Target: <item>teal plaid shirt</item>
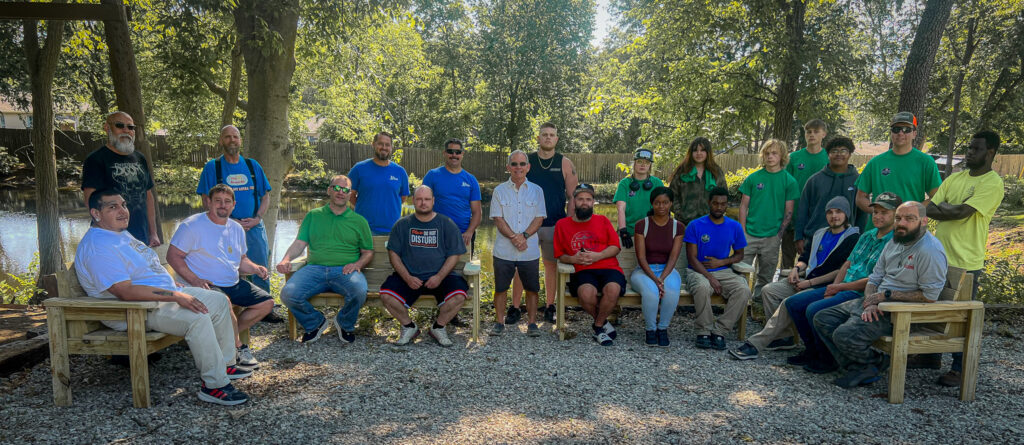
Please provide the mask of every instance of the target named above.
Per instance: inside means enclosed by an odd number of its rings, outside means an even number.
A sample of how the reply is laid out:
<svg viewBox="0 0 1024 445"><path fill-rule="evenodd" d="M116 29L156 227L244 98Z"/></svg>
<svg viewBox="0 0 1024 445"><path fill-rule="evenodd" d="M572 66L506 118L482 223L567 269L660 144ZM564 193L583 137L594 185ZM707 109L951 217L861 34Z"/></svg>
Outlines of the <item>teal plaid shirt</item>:
<svg viewBox="0 0 1024 445"><path fill-rule="evenodd" d="M894 230L892 230L880 239L877 239L877 228L873 228L860 236L856 245L848 258L851 264L847 270L844 282L848 283L868 277L872 272L877 262L884 247L893 237Z"/></svg>

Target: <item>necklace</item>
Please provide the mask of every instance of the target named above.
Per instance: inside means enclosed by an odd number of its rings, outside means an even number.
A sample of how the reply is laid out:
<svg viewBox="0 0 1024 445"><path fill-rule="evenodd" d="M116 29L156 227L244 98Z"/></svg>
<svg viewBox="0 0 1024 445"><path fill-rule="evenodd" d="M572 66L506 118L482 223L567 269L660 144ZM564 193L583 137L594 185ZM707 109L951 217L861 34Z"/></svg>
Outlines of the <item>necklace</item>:
<svg viewBox="0 0 1024 445"><path fill-rule="evenodd" d="M547 166L544 165L542 160L538 152L537 160L538 158L538 163L541 167L542 169L547 170L550 168L554 161L555 157L554 155L550 158Z"/></svg>

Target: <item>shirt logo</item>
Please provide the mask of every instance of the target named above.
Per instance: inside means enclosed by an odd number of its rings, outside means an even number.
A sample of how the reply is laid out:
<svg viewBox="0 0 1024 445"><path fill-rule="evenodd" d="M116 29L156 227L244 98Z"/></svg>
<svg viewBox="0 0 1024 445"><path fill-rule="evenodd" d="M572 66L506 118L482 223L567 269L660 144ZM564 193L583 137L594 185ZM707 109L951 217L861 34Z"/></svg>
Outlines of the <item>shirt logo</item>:
<svg viewBox="0 0 1024 445"><path fill-rule="evenodd" d="M759 183L756 185L756 189L759 190L763 190L764 188L764 183Z"/></svg>
<svg viewBox="0 0 1024 445"><path fill-rule="evenodd" d="M705 234L704 233L701 237L701 241L704 243L708 243L710 240L710 239L709 235Z"/></svg>
<svg viewBox="0 0 1024 445"><path fill-rule="evenodd" d="M426 248L438 248L438 229L420 229L412 228L410 231L410 246Z"/></svg>
<svg viewBox="0 0 1024 445"><path fill-rule="evenodd" d="M468 182L463 181L461 185L463 187L470 187L470 184L466 183Z"/></svg>
<svg viewBox="0 0 1024 445"><path fill-rule="evenodd" d="M797 167L800 171L801 170L805 169L805 164L803 163L801 163L797 165Z"/></svg>
<svg viewBox="0 0 1024 445"><path fill-rule="evenodd" d="M241 174L233 174L226 177L225 181L227 185L234 187L246 185L248 182L248 176Z"/></svg>
<svg viewBox="0 0 1024 445"><path fill-rule="evenodd" d="M389 180L393 181L397 181L400 180L396 177L392 175L393 176L390 176Z"/></svg>
<svg viewBox="0 0 1024 445"><path fill-rule="evenodd" d="M884 176L888 176L891 172L892 171L888 168L883 168L881 172L882 175Z"/></svg>
<svg viewBox="0 0 1024 445"><path fill-rule="evenodd" d="M855 190L854 189L854 188L855 187L851 186L846 190L851 191Z"/></svg>
<svg viewBox="0 0 1024 445"><path fill-rule="evenodd" d="M598 245L595 235L588 231L582 231L574 234L570 242L570 246L575 252L586 251L595 252L601 250Z"/></svg>

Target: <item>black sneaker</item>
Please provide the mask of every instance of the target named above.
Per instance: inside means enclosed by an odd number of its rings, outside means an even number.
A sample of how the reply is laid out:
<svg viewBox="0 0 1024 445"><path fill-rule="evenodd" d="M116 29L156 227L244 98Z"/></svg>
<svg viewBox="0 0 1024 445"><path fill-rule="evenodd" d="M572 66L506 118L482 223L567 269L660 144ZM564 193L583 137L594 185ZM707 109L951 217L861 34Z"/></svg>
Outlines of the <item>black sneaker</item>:
<svg viewBox="0 0 1024 445"><path fill-rule="evenodd" d="M328 321L325 318L318 327L312 331L308 332L303 335L301 341L304 344L308 344L313 343L320 339L322 335L327 329L329 325Z"/></svg>
<svg viewBox="0 0 1024 445"><path fill-rule="evenodd" d="M658 329L656 332L659 347L669 347L670 343L668 335L667 330Z"/></svg>
<svg viewBox="0 0 1024 445"><path fill-rule="evenodd" d="M748 342L744 342L740 347L730 350L729 352L732 357L738 360L749 360L758 358L759 354L757 348Z"/></svg>
<svg viewBox="0 0 1024 445"><path fill-rule="evenodd" d="M828 362L817 359L811 359L802 367L805 371L817 374L826 374L838 370L838 365L833 361Z"/></svg>
<svg viewBox="0 0 1024 445"><path fill-rule="evenodd" d="M465 328L469 326L463 321L459 319L458 313L456 313L456 315L446 324L461 328Z"/></svg>
<svg viewBox="0 0 1024 445"><path fill-rule="evenodd" d="M795 340L792 336L787 338L777 339L771 342L767 345L765 349L769 351L784 350L788 350L793 349L797 346Z"/></svg>
<svg viewBox="0 0 1024 445"><path fill-rule="evenodd" d="M250 399L245 393L233 387L230 383L223 387L219 388L209 388L203 383L200 391L197 396L201 401L228 406L238 405L246 402Z"/></svg>
<svg viewBox="0 0 1024 445"><path fill-rule="evenodd" d="M555 323L556 309L554 305L547 305L544 310L544 320L550 323Z"/></svg>
<svg viewBox="0 0 1024 445"><path fill-rule="evenodd" d="M936 370L941 369L942 362L941 361L941 354L913 354L908 356L906 368L909 369L934 369Z"/></svg>
<svg viewBox="0 0 1024 445"><path fill-rule="evenodd" d="M228 379L233 380L242 379L252 376L253 370L248 368L237 366L232 365L226 367L226 372Z"/></svg>
<svg viewBox="0 0 1024 445"><path fill-rule="evenodd" d="M807 354L806 349L805 351L793 356L787 358L787 363L794 366L803 366L816 359L811 355Z"/></svg>
<svg viewBox="0 0 1024 445"><path fill-rule="evenodd" d="M654 347L658 345L657 331L653 330L645 330L645 343L647 346Z"/></svg>
<svg viewBox="0 0 1024 445"><path fill-rule="evenodd" d="M339 330L339 335L342 341L349 344L353 343L355 340L355 336L354 332L350 332L343 329Z"/></svg>
<svg viewBox="0 0 1024 445"><path fill-rule="evenodd" d="M712 347L712 343L710 335L697 335L695 342L695 346L700 349L708 349Z"/></svg>
<svg viewBox="0 0 1024 445"><path fill-rule="evenodd" d="M509 307L504 320L504 324L509 325L516 325L521 318L521 310L517 307Z"/></svg>
<svg viewBox="0 0 1024 445"><path fill-rule="evenodd" d="M718 350L727 350L727 345L726 341L724 337L720 335L712 335L711 340L712 344L712 348Z"/></svg>
<svg viewBox="0 0 1024 445"><path fill-rule="evenodd" d="M880 379L880 373L877 367L873 366L867 366L857 370L852 370L832 382L836 385L846 389L850 389L858 386L870 384Z"/></svg>
<svg viewBox="0 0 1024 445"><path fill-rule="evenodd" d="M286 320L279 316L273 311L273 310L269 313L262 319L260 321L264 323L270 323L275 324L282 323Z"/></svg>

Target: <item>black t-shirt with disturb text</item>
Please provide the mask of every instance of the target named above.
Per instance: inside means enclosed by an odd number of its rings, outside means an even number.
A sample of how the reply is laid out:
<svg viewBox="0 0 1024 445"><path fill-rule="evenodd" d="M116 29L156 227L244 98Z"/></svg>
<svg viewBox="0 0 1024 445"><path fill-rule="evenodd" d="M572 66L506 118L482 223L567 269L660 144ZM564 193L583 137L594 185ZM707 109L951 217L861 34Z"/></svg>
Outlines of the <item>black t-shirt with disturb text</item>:
<svg viewBox="0 0 1024 445"><path fill-rule="evenodd" d="M388 241L387 248L400 256L403 264L411 275L422 280L428 279L439 271L449 256L454 255L461 255L466 253L466 247L463 242L461 234L456 224L448 217L437 213L433 219L427 222L423 222L416 218L415 214L408 215L398 220L391 230Z"/></svg>

